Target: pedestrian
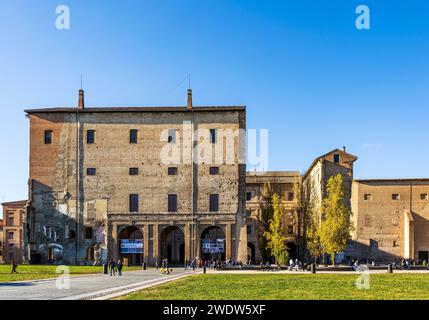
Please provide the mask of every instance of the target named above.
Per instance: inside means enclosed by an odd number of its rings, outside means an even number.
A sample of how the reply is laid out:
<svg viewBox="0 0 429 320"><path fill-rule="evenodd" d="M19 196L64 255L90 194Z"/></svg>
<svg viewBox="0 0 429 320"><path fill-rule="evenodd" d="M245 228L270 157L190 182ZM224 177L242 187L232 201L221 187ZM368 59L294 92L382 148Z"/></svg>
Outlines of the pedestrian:
<svg viewBox="0 0 429 320"><path fill-rule="evenodd" d="M156 270L158 270L158 266L159 268L158 263L158 258L155 259L155 264Z"/></svg>
<svg viewBox="0 0 429 320"><path fill-rule="evenodd" d="M11 262L11 272L12 274L17 273L18 273L16 270L17 266L18 266L13 259Z"/></svg>
<svg viewBox="0 0 429 320"><path fill-rule="evenodd" d="M120 276L122 275L122 271L123 265L121 261L122 260L118 260L117 265L117 269L119 277Z"/></svg>
<svg viewBox="0 0 429 320"><path fill-rule="evenodd" d="M112 260L114 259L110 260L109 264L110 272L110 276L113 276L111 275L115 276L115 274L116 264L114 260Z"/></svg>

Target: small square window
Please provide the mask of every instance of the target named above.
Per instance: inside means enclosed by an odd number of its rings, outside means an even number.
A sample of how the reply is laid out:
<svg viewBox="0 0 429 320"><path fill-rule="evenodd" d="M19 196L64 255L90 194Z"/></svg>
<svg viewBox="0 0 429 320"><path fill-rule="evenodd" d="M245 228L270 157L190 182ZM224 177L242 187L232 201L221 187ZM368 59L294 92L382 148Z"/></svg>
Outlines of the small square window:
<svg viewBox="0 0 429 320"><path fill-rule="evenodd" d="M136 144L138 141L138 130L136 129L131 129L130 132L130 143L132 144Z"/></svg>
<svg viewBox="0 0 429 320"><path fill-rule="evenodd" d="M168 143L175 143L176 141L176 129L169 129L168 132Z"/></svg>
<svg viewBox="0 0 429 320"><path fill-rule="evenodd" d="M216 129L210 129L210 141L212 144L216 143L217 138L216 133Z"/></svg>
<svg viewBox="0 0 429 320"><path fill-rule="evenodd" d="M425 201L429 200L428 194L426 193L422 193L421 195L420 193L420 198L421 200L425 200Z"/></svg>
<svg viewBox="0 0 429 320"><path fill-rule="evenodd" d="M87 175L90 176L95 176L96 174L96 168L87 168Z"/></svg>
<svg viewBox="0 0 429 320"><path fill-rule="evenodd" d="M219 173L219 167L210 167L210 175L218 175Z"/></svg>
<svg viewBox="0 0 429 320"><path fill-rule="evenodd" d="M46 130L44 133L44 143L47 144L51 144L52 142L52 130Z"/></svg>
<svg viewBox="0 0 429 320"><path fill-rule="evenodd" d="M178 171L177 167L169 167L168 170L168 175L177 175Z"/></svg>
<svg viewBox="0 0 429 320"><path fill-rule="evenodd" d="M340 161L340 155L339 154L335 154L334 153L333 158L334 163L339 163Z"/></svg>
<svg viewBox="0 0 429 320"><path fill-rule="evenodd" d="M95 130L87 130L87 144L94 144L95 142Z"/></svg>
<svg viewBox="0 0 429 320"><path fill-rule="evenodd" d="M251 192L247 192L246 195L246 200L249 201L252 199L252 193Z"/></svg>
<svg viewBox="0 0 429 320"><path fill-rule="evenodd" d="M288 192L287 200L289 201L293 201L294 199L294 193L292 192Z"/></svg>
<svg viewBox="0 0 429 320"><path fill-rule="evenodd" d="M139 169L135 167L131 168L129 168L129 175L131 175L135 176L139 174Z"/></svg>
<svg viewBox="0 0 429 320"><path fill-rule="evenodd" d="M392 200L400 200L400 195L398 194L392 194Z"/></svg>
<svg viewBox="0 0 429 320"><path fill-rule="evenodd" d="M372 195L370 194L364 194L364 201L371 201L372 199Z"/></svg>

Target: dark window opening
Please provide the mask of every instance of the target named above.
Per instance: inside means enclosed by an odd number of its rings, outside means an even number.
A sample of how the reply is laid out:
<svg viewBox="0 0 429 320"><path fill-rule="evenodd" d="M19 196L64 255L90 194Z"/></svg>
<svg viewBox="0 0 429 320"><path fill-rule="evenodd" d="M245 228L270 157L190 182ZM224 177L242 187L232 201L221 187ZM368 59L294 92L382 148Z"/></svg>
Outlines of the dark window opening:
<svg viewBox="0 0 429 320"><path fill-rule="evenodd" d="M139 174L139 169L135 167L131 168L129 168L129 175L133 175L134 176Z"/></svg>
<svg viewBox="0 0 429 320"><path fill-rule="evenodd" d="M249 201L250 201L252 197L252 193L251 192L247 192L246 195L246 200Z"/></svg>
<svg viewBox="0 0 429 320"><path fill-rule="evenodd" d="M70 240L74 240L75 238L75 231L74 230L70 230L69 232L69 236Z"/></svg>
<svg viewBox="0 0 429 320"><path fill-rule="evenodd" d="M210 212L215 212L219 211L219 194L210 194Z"/></svg>
<svg viewBox="0 0 429 320"><path fill-rule="evenodd" d="M90 176L95 176L96 174L96 168L87 168L87 175Z"/></svg>
<svg viewBox="0 0 429 320"><path fill-rule="evenodd" d="M138 142L138 130L136 129L131 129L130 132L130 143L135 144Z"/></svg>
<svg viewBox="0 0 429 320"><path fill-rule="evenodd" d="M210 129L210 142L214 144L215 142L216 144L216 129Z"/></svg>
<svg viewBox="0 0 429 320"><path fill-rule="evenodd" d="M91 227L86 227L85 230L85 238L88 239L92 239L93 237L93 228Z"/></svg>
<svg viewBox="0 0 429 320"><path fill-rule="evenodd" d="M291 225L289 225L287 229L287 231L288 235L292 235L293 233L293 226Z"/></svg>
<svg viewBox="0 0 429 320"><path fill-rule="evenodd" d="M46 130L44 133L44 143L47 144L51 144L52 142L52 130Z"/></svg>
<svg viewBox="0 0 429 320"><path fill-rule="evenodd" d="M177 210L177 195L175 194L168 194L168 211L171 212L176 212Z"/></svg>
<svg viewBox="0 0 429 320"><path fill-rule="evenodd" d="M168 132L168 143L175 143L176 141L176 130L174 129L169 129Z"/></svg>
<svg viewBox="0 0 429 320"><path fill-rule="evenodd" d="M289 201L293 201L294 199L294 193L292 192L288 192L288 196L287 200Z"/></svg>
<svg viewBox="0 0 429 320"><path fill-rule="evenodd" d="M251 235L250 234L252 233L252 229L251 225L247 225L247 234Z"/></svg>
<svg viewBox="0 0 429 320"><path fill-rule="evenodd" d="M334 154L333 158L334 162L335 163L339 163L340 161L340 155L338 154Z"/></svg>
<svg viewBox="0 0 429 320"><path fill-rule="evenodd" d="M129 208L130 212L138 212L139 208L139 198L138 194L130 194L129 199Z"/></svg>
<svg viewBox="0 0 429 320"><path fill-rule="evenodd" d="M95 143L95 130L87 130L87 144L91 144Z"/></svg>
<svg viewBox="0 0 429 320"><path fill-rule="evenodd" d="M210 167L210 175L218 175L219 173L219 167Z"/></svg>
<svg viewBox="0 0 429 320"><path fill-rule="evenodd" d="M398 194L392 194L392 200L400 200L400 195Z"/></svg>
<svg viewBox="0 0 429 320"><path fill-rule="evenodd" d="M168 170L168 175L177 175L178 170L177 167L169 167Z"/></svg>

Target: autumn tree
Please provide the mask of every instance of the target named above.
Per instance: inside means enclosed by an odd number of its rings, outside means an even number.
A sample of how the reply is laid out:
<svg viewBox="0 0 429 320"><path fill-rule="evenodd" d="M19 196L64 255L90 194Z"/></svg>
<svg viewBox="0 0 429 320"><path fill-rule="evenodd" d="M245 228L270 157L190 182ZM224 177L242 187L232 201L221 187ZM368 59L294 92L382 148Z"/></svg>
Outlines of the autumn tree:
<svg viewBox="0 0 429 320"><path fill-rule="evenodd" d="M267 231L265 231L264 235L267 240L268 244L268 248L270 249L272 256L274 256L276 263L279 267L286 264L288 260L288 253L286 245L286 241L287 237L286 235L285 216L285 211L280 199L279 195L275 193L272 198L273 210L273 215L269 222L269 227Z"/></svg>
<svg viewBox="0 0 429 320"><path fill-rule="evenodd" d="M259 219L258 238L260 255L265 262L271 258L271 253L268 244L268 242L265 236L265 231L269 229L269 222L272 218L274 209L273 208L273 204L272 199L274 192L272 187L269 182L264 184L261 195L260 204L261 211L260 212Z"/></svg>
<svg viewBox="0 0 429 320"><path fill-rule="evenodd" d="M333 265L335 263L335 256L336 254L345 250L350 237L350 233L353 229L350 219L352 214L351 210L346 204L346 195L342 174L337 174L329 179L326 187L327 195L325 199L323 199L321 209L322 217L319 232L320 242L323 250L331 256Z"/></svg>

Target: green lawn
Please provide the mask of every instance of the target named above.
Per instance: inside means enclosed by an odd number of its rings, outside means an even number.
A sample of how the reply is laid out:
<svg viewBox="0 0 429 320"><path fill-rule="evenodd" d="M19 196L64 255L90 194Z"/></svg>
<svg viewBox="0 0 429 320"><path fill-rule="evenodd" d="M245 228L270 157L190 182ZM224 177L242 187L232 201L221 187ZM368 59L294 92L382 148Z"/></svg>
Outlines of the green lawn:
<svg viewBox="0 0 429 320"><path fill-rule="evenodd" d="M120 299L139 300L169 300L180 299L191 300L208 299L254 300L272 299L277 300L292 299L307 300L322 299L326 300L341 299L429 299L429 274L397 274L370 274L370 289L357 289L355 283L358 275L348 274L246 274L212 274L191 276L177 281L147 289L121 297Z"/></svg>
<svg viewBox="0 0 429 320"><path fill-rule="evenodd" d="M7 282L29 280L51 278L59 277L60 273L56 273L57 266L51 265L19 265L17 269L18 274L11 274L11 269L10 265L0 265L0 282ZM102 271L102 266L68 266L70 269L70 275L74 276L79 275L101 273ZM124 272L128 270L141 270L141 267L124 267Z"/></svg>

